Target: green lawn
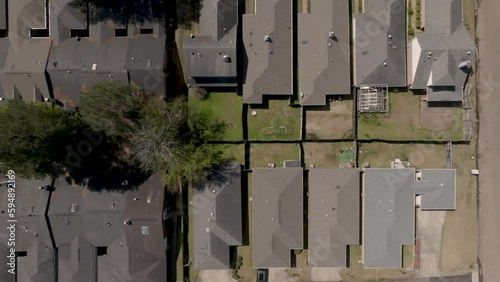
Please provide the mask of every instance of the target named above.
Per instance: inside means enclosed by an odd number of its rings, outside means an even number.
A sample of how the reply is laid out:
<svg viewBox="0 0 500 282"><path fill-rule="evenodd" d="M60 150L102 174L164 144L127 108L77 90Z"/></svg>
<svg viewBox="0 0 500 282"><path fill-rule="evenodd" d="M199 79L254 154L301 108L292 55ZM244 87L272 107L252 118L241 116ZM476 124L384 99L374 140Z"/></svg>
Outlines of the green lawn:
<svg viewBox="0 0 500 282"><path fill-rule="evenodd" d="M242 117L242 98L235 93L228 93L210 92L207 98L201 100L194 98L192 94L189 95L188 106L199 109L200 111L207 112L222 120L226 123L227 127L222 140L242 140L243 136Z"/></svg>
<svg viewBox="0 0 500 282"><path fill-rule="evenodd" d="M295 140L300 138L300 107L292 107L288 105L288 99L271 99L263 106L250 106L248 110L248 136L250 140ZM251 113L256 112L255 116Z"/></svg>
<svg viewBox="0 0 500 282"><path fill-rule="evenodd" d="M463 113L461 108L427 108L427 104L421 101L421 96L406 92L389 92L390 113L386 114L380 114L358 113L358 139L365 139L408 140L462 140Z"/></svg>
<svg viewBox="0 0 500 282"><path fill-rule="evenodd" d="M403 268L406 269L410 269L413 267L413 263L414 255L413 250L414 246L409 246L405 245L404 244L402 254L403 252Z"/></svg>
<svg viewBox="0 0 500 282"><path fill-rule="evenodd" d="M267 168L269 163L274 163L276 167L283 167L283 161L288 160L299 160L299 155L300 149L298 144L252 144L250 148L250 166L253 168Z"/></svg>

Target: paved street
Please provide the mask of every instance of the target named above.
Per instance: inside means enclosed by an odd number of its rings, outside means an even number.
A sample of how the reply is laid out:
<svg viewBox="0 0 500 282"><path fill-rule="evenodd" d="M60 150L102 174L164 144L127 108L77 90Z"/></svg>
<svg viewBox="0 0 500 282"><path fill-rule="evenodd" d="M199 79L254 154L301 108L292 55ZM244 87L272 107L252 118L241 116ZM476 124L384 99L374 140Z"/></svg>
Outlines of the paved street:
<svg viewBox="0 0 500 282"><path fill-rule="evenodd" d="M500 18L497 13L500 9L500 0L478 0L479 8L477 31L479 42L479 75L478 86L480 127L479 138L479 163L480 175L479 179L480 205L479 211L480 221L480 236L479 255L481 266L482 282L498 281L500 274L500 203L500 174L497 167L500 154L500 122L498 115L500 108L500 57L499 53L500 39L498 35L498 28L500 24Z"/></svg>

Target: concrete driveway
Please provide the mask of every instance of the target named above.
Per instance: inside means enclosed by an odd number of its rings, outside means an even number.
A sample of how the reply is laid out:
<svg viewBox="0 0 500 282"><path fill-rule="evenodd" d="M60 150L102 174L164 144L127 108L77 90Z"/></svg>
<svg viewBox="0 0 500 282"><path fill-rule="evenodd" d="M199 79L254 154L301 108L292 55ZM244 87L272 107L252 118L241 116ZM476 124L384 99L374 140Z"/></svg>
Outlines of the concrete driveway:
<svg viewBox="0 0 500 282"><path fill-rule="evenodd" d="M442 275L439 269L441 248L441 244L442 228L446 213L445 211L421 211L418 208L416 213L417 223L417 236L420 240L420 268L419 272L420 276L429 277L438 276Z"/></svg>
<svg viewBox="0 0 500 282"><path fill-rule="evenodd" d="M201 270L199 273L198 280L196 281L201 282L216 282L214 281L221 282L233 282L237 281L233 279L232 278L229 271L227 270Z"/></svg>
<svg viewBox="0 0 500 282"><path fill-rule="evenodd" d="M500 122L498 114L500 107L500 58L499 54L500 38L497 33L500 25L500 18L497 13L500 9L500 0L478 0L479 8L478 12L477 27L479 50L478 77L479 117L480 124L478 145L479 153L478 163L480 171L479 182L479 229L480 233L479 254L480 277L485 282L500 280L500 204L500 174L498 170L498 162L500 155Z"/></svg>

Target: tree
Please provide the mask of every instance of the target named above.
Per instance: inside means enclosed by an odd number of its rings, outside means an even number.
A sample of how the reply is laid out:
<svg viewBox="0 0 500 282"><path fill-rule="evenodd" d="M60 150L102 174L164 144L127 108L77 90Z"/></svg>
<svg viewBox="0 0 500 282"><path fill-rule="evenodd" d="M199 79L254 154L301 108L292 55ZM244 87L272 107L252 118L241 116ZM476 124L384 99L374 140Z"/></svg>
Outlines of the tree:
<svg viewBox="0 0 500 282"><path fill-rule="evenodd" d="M83 121L90 126L93 130L106 133L110 138L128 138L132 133L140 117L140 112L147 102L146 95L132 86L116 82L103 82L95 85L90 90L83 92L80 99L79 110Z"/></svg>
<svg viewBox="0 0 500 282"><path fill-rule="evenodd" d="M19 175L23 177L42 177L57 174L53 167L60 166L64 166L65 160L67 156L66 146L75 142L77 134L81 131L82 125L77 115L69 113L58 107L53 107L47 103L37 102L26 102L15 99L9 100L7 104L0 109L0 130L2 133L0 136L0 170L5 171L10 169L15 171Z"/></svg>

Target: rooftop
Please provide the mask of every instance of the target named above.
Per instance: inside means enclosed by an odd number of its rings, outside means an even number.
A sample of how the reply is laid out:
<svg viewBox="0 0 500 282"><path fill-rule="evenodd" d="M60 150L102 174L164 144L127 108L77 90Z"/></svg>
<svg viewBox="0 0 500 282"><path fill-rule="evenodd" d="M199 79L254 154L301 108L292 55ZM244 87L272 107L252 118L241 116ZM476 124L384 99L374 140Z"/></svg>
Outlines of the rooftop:
<svg viewBox="0 0 500 282"><path fill-rule="evenodd" d="M412 78L411 89L427 89L427 98L429 102L458 102L462 101L462 93L464 85L471 68L471 61L473 60L476 48L462 21L462 1L458 0L444 0L437 3L434 1L425 1L425 32L417 34L416 39L412 41L410 50L412 59L411 68Z"/></svg>
<svg viewBox="0 0 500 282"><path fill-rule="evenodd" d="M50 178L39 180L26 180L17 178L15 182L16 194L16 236L17 268L17 281L30 281L51 282L55 280L55 271L54 258L55 254L50 237L49 228L44 216L48 201L50 192L39 187L52 184ZM0 209L2 212L0 218L0 244L6 247L7 245L8 232L7 227L11 224L7 222L8 217L7 206L9 202L7 199L7 184L2 184L0 191ZM3 264L0 270L1 272L0 277L2 281L12 281L12 275L8 274ZM2 277L5 272L9 277ZM5 258L7 251L1 255ZM25 252L22 256L20 252Z"/></svg>
<svg viewBox="0 0 500 282"><path fill-rule="evenodd" d="M352 168L338 169L316 169L314 168L309 170L309 179L308 192L309 196L308 213L308 233L309 265L312 267L347 267L347 245L360 245L360 174L359 169Z"/></svg>
<svg viewBox="0 0 500 282"><path fill-rule="evenodd" d="M303 172L302 168L254 168L252 174L253 183L252 208L253 217L252 228L253 264L254 268L289 268L291 265L291 253L292 249L303 249Z"/></svg>
<svg viewBox="0 0 500 282"><path fill-rule="evenodd" d="M355 15L354 21L355 63L355 86L370 84L386 84L390 87L406 87L406 13L405 0L363 0L363 7L364 13Z"/></svg>
<svg viewBox="0 0 500 282"><path fill-rule="evenodd" d="M421 195L421 202L420 206L422 210L455 210L455 170L444 169L440 170L422 170L421 175L415 174L415 169L366 169L364 175L364 222L364 251L364 264L366 268L400 268L402 264L402 245L413 245L415 237L415 204L417 195Z"/></svg>
<svg viewBox="0 0 500 282"><path fill-rule="evenodd" d="M292 30L292 0L255 0L256 14L254 15L247 14L243 16L243 33L242 35L244 47L243 102L249 104L262 104L263 100L263 95L272 95L291 96L293 93L293 74L292 57L293 53Z"/></svg>
<svg viewBox="0 0 500 282"><path fill-rule="evenodd" d="M326 96L334 94L350 94L351 87L350 82L350 46L349 23L349 0L311 0L311 13L302 13L298 15L299 59L300 78L301 103L304 105L326 105Z"/></svg>
<svg viewBox="0 0 500 282"><path fill-rule="evenodd" d="M183 65L187 83L195 85L206 86L236 86L237 67L237 54L236 50L237 38L238 10L238 0L205 0L200 11L200 25L201 29L200 34L195 34L183 37Z"/></svg>
<svg viewBox="0 0 500 282"><path fill-rule="evenodd" d="M234 162L229 164L220 172L213 176L212 182L205 185L201 191L194 192L193 198L194 258L194 267L198 269L230 269L230 246L242 245L242 217L241 186L241 164Z"/></svg>

